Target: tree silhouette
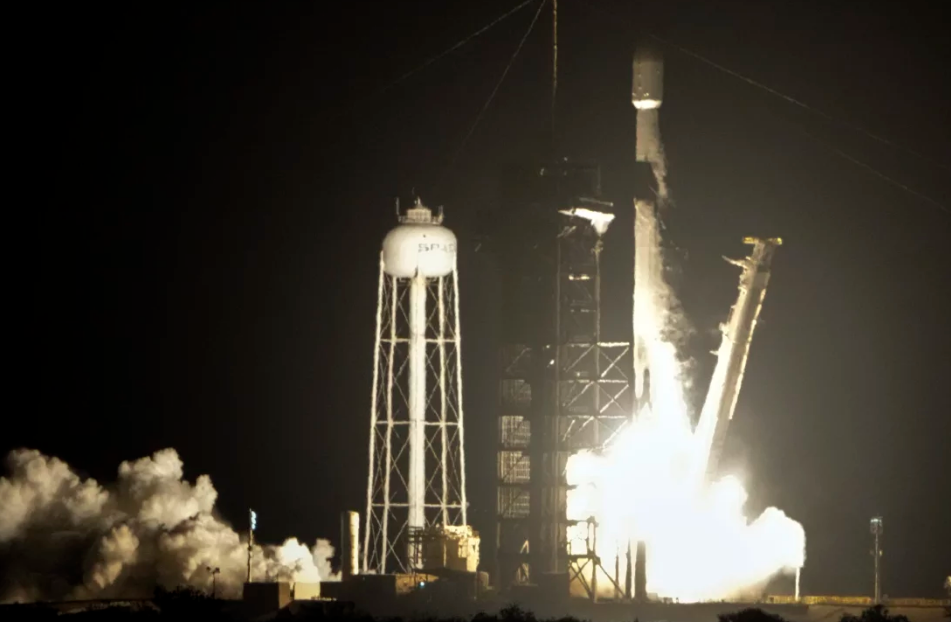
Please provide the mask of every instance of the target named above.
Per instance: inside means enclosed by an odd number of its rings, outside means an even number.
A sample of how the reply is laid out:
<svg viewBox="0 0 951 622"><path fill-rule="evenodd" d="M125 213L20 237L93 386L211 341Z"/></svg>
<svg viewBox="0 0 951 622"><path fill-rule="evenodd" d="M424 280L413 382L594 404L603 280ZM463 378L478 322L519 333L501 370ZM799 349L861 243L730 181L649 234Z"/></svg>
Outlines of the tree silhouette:
<svg viewBox="0 0 951 622"><path fill-rule="evenodd" d="M717 615L719 622L786 622L786 620L779 615L766 612L758 608L748 608L736 612L721 614Z"/></svg>
<svg viewBox="0 0 951 622"><path fill-rule="evenodd" d="M533 613L524 611L516 604L513 604L501 609L497 617L501 622L535 622L535 617Z"/></svg>
<svg viewBox="0 0 951 622"><path fill-rule="evenodd" d="M220 601L214 599L204 592L189 586L180 586L172 590L168 590L162 587L156 588L153 598L153 602L160 612L163 618L174 619L198 619L205 620L214 619L220 616Z"/></svg>

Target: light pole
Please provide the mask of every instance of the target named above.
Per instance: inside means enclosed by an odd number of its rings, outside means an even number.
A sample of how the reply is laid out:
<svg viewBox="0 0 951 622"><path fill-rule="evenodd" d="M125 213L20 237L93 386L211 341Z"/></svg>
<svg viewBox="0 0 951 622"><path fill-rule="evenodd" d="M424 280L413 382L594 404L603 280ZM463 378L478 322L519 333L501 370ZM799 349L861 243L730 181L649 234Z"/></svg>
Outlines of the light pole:
<svg viewBox="0 0 951 622"><path fill-rule="evenodd" d="M874 548L872 552L874 559L874 604L881 604L881 587L880 568L881 570L880 560L882 553L880 542L881 536L883 532L883 522L881 517L873 517L870 523L870 531L874 536Z"/></svg>
<svg viewBox="0 0 951 622"><path fill-rule="evenodd" d="M220 568L216 567L212 569L211 567L207 567L208 572L210 572L212 576L213 582L213 599L216 599L216 577L220 572Z"/></svg>

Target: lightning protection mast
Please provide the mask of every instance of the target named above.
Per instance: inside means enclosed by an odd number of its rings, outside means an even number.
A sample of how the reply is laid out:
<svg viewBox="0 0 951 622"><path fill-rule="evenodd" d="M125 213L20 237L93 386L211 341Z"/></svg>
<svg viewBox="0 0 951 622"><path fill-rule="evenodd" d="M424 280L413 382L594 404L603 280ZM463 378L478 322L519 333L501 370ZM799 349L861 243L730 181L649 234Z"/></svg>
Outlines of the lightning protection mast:
<svg viewBox="0 0 951 622"><path fill-rule="evenodd" d="M421 534L433 530L467 529L466 496L456 236L442 225L442 213L435 215L417 199L416 204L399 217L399 225L384 238L380 260L369 449L366 525L362 565L365 573L411 572L422 567Z"/></svg>
<svg viewBox="0 0 951 622"><path fill-rule="evenodd" d="M883 522L881 517L873 517L870 522L870 531L874 537L874 546L872 552L874 559L874 604L881 604L881 599L880 564L882 553L880 540L883 532Z"/></svg>
<svg viewBox="0 0 951 622"><path fill-rule="evenodd" d="M247 582L250 583L252 578L251 569L253 548L254 544L254 533L256 529L257 515L253 509L249 509L248 547L247 564Z"/></svg>

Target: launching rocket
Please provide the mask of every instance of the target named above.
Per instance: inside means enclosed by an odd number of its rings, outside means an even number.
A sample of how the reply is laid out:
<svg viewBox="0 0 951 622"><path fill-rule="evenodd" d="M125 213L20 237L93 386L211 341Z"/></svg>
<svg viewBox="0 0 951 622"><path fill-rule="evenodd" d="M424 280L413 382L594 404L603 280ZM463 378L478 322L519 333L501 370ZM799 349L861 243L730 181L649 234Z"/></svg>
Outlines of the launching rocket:
<svg viewBox="0 0 951 622"><path fill-rule="evenodd" d="M651 403L649 356L649 342L657 337L655 296L662 269L660 256L656 214L657 206L667 199L666 170L659 130L659 111L663 98L663 58L659 51L649 46L638 46L633 59L632 103L636 110L636 147L634 217L635 256L634 261L633 340L635 413L639 413Z"/></svg>
<svg viewBox="0 0 951 622"><path fill-rule="evenodd" d="M658 298L662 284L662 264L657 208L667 201L666 167L659 129L659 111L663 97L663 60L660 52L649 46L639 46L635 53L633 62L632 103L636 110L636 147L634 213L634 243L633 346L635 417L652 410L652 389L650 380L651 346L659 340L663 319ZM626 595L642 602L647 599L647 550L645 541L628 542ZM633 595L630 578L634 574Z"/></svg>

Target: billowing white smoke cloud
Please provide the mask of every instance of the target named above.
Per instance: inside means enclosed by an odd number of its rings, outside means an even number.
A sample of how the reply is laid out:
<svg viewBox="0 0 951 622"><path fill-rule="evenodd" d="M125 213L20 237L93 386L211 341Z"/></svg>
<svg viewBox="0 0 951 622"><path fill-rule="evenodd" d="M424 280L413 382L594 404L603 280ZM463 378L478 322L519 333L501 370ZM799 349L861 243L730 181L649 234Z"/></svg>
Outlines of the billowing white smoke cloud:
<svg viewBox="0 0 951 622"><path fill-rule="evenodd" d="M183 480L182 463L175 449L165 449L145 458L120 464L117 483L107 489L92 479L82 479L64 462L31 449L11 451L6 460L10 475L0 479L0 602L52 599L150 596L156 586L171 588L184 585L210 590L212 582L208 567L221 569L216 581L219 596L238 597L247 574L247 541L216 515L214 508L217 494L208 475L201 475L194 484ZM335 579L329 563L334 551L328 541L321 540L311 549L291 537L281 547L255 545L252 557L252 574L260 579L312 582Z"/></svg>
<svg viewBox="0 0 951 622"><path fill-rule="evenodd" d="M793 572L804 565L805 534L801 525L776 508L769 508L753 521L748 520L744 507L748 495L735 477L727 477L707 486L695 479L690 465L698 450L688 417L673 417L647 412L615 438L615 442L602 453L578 453L568 459L567 482L573 487L568 496L568 519L585 520L592 515L598 519L597 550L609 570L615 568L614 557L625 555L628 542L645 541L648 549L647 591L686 602L724 599L756 595L776 573ZM598 583L603 596L613 596L613 587L603 579ZM580 553L586 549L577 532L568 531ZM619 584L623 586L625 573L622 562Z"/></svg>

